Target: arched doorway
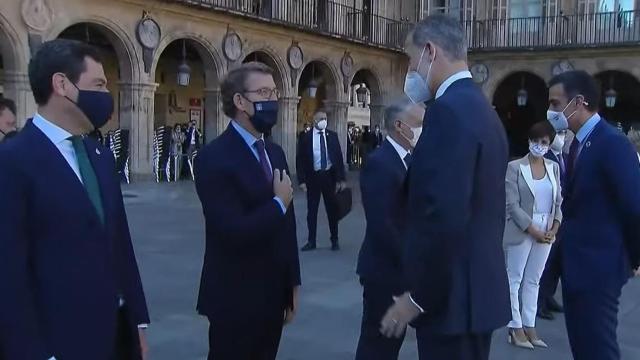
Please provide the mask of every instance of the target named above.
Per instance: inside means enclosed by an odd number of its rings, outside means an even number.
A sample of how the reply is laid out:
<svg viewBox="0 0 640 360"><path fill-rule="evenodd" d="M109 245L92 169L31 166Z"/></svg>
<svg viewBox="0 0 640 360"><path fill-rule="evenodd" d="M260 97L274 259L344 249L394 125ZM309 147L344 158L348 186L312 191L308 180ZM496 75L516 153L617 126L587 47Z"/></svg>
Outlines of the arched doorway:
<svg viewBox="0 0 640 360"><path fill-rule="evenodd" d="M600 114L608 121L615 125L620 124L626 133L630 128L640 129L640 82L632 75L626 72L613 70L599 73L595 76L600 84L601 91Z"/></svg>
<svg viewBox="0 0 640 360"><path fill-rule="evenodd" d="M329 66L325 63L321 61L312 61L303 68L298 84L298 94L300 101L298 106L297 127L298 134L304 130L306 125L311 125L313 122L313 116L315 112L321 109L330 112L327 105L328 102L335 101L337 97L337 83ZM335 119L329 118L330 125Z"/></svg>
<svg viewBox="0 0 640 360"><path fill-rule="evenodd" d="M379 145L376 127L382 134L383 128L383 109L381 91L381 87L378 78L371 70L365 69L361 69L355 73L350 85L347 130L348 137L346 147L346 153L347 163L353 168L359 168L369 152Z"/></svg>
<svg viewBox="0 0 640 360"><path fill-rule="evenodd" d="M154 156L153 160L157 181L162 179L177 168L172 166L167 174L167 166L170 154L175 155L182 166L177 167L179 175L193 177L193 159L202 146L216 137L221 130L218 122L219 88L218 67L209 48L198 40L190 38L179 38L168 42L159 52L159 57L151 72L155 77L155 81L158 85L154 97L154 138L153 144ZM178 146L172 146L173 130L179 126L184 137ZM189 128L195 123L195 132ZM172 147L178 152L171 153ZM175 172L171 177L176 178Z"/></svg>
<svg viewBox="0 0 640 360"><path fill-rule="evenodd" d="M546 111L548 107L548 89L544 80L533 73L527 72L516 72L506 77L498 86L493 98L493 104L505 127L508 137L510 149L510 156L515 157L524 156L528 151L528 142L527 135L528 131L533 124L546 119Z"/></svg>

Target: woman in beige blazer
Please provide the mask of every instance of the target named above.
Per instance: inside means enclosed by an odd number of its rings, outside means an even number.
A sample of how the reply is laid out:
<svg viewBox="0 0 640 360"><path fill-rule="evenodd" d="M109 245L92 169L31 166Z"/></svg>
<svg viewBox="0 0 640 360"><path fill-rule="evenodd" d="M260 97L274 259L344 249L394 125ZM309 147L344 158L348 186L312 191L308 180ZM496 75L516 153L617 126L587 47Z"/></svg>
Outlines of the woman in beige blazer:
<svg viewBox="0 0 640 360"><path fill-rule="evenodd" d="M553 242L562 220L561 203L560 169L557 163L544 158L555 135L554 129L545 121L535 124L529 131L530 152L524 158L510 162L507 170L506 181L507 216L504 235L504 245L510 289L512 313L512 320L509 324L509 342L516 346L532 349L536 346L548 347L538 336L535 329L539 283Z"/></svg>

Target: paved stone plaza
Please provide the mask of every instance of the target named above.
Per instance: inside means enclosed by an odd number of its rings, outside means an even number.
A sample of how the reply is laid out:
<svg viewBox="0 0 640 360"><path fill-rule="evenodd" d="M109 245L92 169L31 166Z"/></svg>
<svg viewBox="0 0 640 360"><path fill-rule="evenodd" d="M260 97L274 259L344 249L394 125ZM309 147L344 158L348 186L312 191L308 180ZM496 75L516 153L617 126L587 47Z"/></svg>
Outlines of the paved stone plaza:
<svg viewBox="0 0 640 360"><path fill-rule="evenodd" d="M153 323L148 332L152 360L206 360L208 323L195 313L195 307L204 247L204 227L200 205L191 181L170 184L138 183L124 187L125 196L131 229ZM361 313L361 292L355 273L355 263L366 225L357 190L354 194L354 211L340 225L342 251L335 253L329 251L328 229L323 209L320 210L318 244L322 248L315 252L300 255L303 284L299 313L294 324L285 329L278 359L287 360L353 360L358 337ZM492 360L571 360L563 319L551 322L541 320L538 325L539 332L550 345L550 349L533 351L514 349L506 343L506 329L495 333ZM640 279L634 279L625 289L621 304L619 336L624 360L640 360ZM296 197L295 204L297 212L298 238L300 245L306 241L306 200L300 192ZM401 360L418 359L414 334L409 334L401 356ZM351 179L358 179L354 173Z"/></svg>

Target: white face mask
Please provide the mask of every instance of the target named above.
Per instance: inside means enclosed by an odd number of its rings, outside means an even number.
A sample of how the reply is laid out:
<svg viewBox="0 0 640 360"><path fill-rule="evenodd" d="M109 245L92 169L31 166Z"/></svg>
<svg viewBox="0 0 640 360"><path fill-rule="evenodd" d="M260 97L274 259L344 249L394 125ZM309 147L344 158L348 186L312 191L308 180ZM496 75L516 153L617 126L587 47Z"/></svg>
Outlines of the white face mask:
<svg viewBox="0 0 640 360"><path fill-rule="evenodd" d="M435 48L434 51L434 56L433 61L430 62L427 74L426 79L421 75L417 71L420 67L426 48L426 45L422 52L416 70L409 71L405 77L404 90L405 93L413 103L425 102L432 99L433 95L428 85L429 83L432 66L435 59Z"/></svg>
<svg viewBox="0 0 640 360"><path fill-rule="evenodd" d="M567 130L569 127L568 119L572 117L577 111L577 108L569 117L565 116L564 112L568 107L576 98L574 97L565 107L561 112L554 111L550 110L547 111L547 118L557 132L560 131Z"/></svg>
<svg viewBox="0 0 640 360"><path fill-rule="evenodd" d="M403 137L409 142L412 148L415 148L420 137L422 133L423 128L422 127L414 128L402 122L400 122L411 129L413 136L411 139L407 138L402 132L400 132Z"/></svg>
<svg viewBox="0 0 640 360"><path fill-rule="evenodd" d="M531 154L535 157L543 157L549 150L549 146L536 143L530 141L529 144L529 149Z"/></svg>
<svg viewBox="0 0 640 360"><path fill-rule="evenodd" d="M563 132L562 134L558 133L555 138L552 144L551 145L551 150L552 150L557 153L561 153L564 147L565 143L566 136Z"/></svg>
<svg viewBox="0 0 640 360"><path fill-rule="evenodd" d="M325 130L327 126L327 120L319 120L321 121L317 122L316 127L320 130Z"/></svg>

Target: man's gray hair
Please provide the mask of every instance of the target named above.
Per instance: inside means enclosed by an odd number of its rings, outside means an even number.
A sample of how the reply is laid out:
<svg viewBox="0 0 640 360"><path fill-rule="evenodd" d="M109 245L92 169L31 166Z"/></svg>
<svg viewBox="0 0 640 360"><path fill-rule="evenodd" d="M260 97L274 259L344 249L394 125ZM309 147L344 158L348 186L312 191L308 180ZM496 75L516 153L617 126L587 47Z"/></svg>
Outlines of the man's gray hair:
<svg viewBox="0 0 640 360"><path fill-rule="evenodd" d="M632 129L628 132L627 136L628 138L635 147L636 151L640 153L640 130Z"/></svg>
<svg viewBox="0 0 640 360"><path fill-rule="evenodd" d="M420 48L424 47L427 42L432 42L445 51L447 58L452 61L467 61L467 41L464 29L461 22L451 16L438 14L428 16L415 25L412 35L412 41L414 45Z"/></svg>
<svg viewBox="0 0 640 360"><path fill-rule="evenodd" d="M395 128L395 120L397 120L400 114L401 114L416 104L411 101L405 97L403 97L393 102L391 105L386 107L384 115L384 126L385 130L389 133L393 132Z"/></svg>

